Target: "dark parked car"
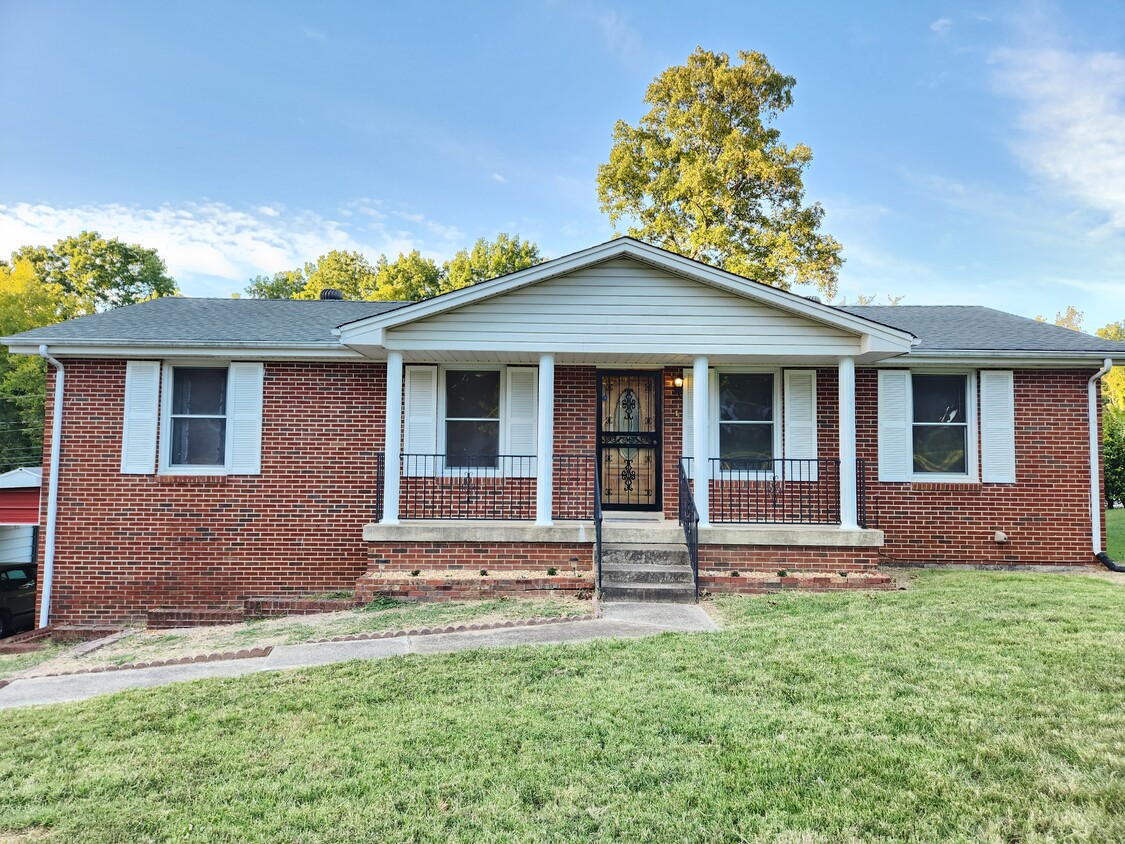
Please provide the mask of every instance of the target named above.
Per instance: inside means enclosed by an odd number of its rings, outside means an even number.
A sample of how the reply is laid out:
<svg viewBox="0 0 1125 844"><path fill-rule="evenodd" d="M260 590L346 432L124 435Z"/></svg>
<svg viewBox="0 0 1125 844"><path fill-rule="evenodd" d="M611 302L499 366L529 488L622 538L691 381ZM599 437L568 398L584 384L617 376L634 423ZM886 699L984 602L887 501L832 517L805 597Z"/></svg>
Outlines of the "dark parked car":
<svg viewBox="0 0 1125 844"><path fill-rule="evenodd" d="M11 635L17 631L34 626L34 618L36 598L37 565L29 563L0 563L0 637Z"/></svg>

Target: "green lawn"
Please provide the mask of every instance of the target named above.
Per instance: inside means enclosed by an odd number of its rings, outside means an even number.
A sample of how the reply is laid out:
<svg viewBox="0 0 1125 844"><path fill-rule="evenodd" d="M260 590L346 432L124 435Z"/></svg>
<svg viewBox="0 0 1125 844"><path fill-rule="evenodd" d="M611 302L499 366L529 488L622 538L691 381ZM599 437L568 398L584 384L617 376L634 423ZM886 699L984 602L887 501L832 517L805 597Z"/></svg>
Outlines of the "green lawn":
<svg viewBox="0 0 1125 844"><path fill-rule="evenodd" d="M1107 552L1111 559L1121 562L1125 562L1125 509L1114 509L1106 511Z"/></svg>
<svg viewBox="0 0 1125 844"><path fill-rule="evenodd" d="M961 842L1125 842L1125 587L1092 578L1053 575L923 572L910 592L730 597L716 603L727 627L720 634L666 635L646 640L411 657L138 691L72 705L4 713L6 739L0 747L0 829L26 832L26 839L77 842L197 841L374 842L517 841L778 842L813 844L860 841Z"/></svg>

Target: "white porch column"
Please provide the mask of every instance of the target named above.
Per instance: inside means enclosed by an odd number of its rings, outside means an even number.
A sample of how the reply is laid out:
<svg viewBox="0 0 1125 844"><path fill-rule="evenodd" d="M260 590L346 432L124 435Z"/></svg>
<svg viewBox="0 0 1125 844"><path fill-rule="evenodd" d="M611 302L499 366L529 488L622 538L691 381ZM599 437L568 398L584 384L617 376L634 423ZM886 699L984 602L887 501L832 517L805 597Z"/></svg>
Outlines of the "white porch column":
<svg viewBox="0 0 1125 844"><path fill-rule="evenodd" d="M693 442L692 446L694 493L694 498L701 528L709 526L709 480L710 470L708 447L710 427L709 416L709 378L708 359L705 355L694 358L693 367Z"/></svg>
<svg viewBox="0 0 1125 844"><path fill-rule="evenodd" d="M555 362L553 354L545 353L539 356L538 387L538 411L536 465L536 525L552 525L554 403L554 376Z"/></svg>
<svg viewBox="0 0 1125 844"><path fill-rule="evenodd" d="M389 351L388 356L386 385L385 439L384 450L385 455L382 524L399 524L400 469L401 455L403 387L403 354L398 351Z"/></svg>
<svg viewBox="0 0 1125 844"><path fill-rule="evenodd" d="M839 429L840 491L840 516L842 528L858 528L857 515L856 435L855 391L855 363L853 357L840 358L838 368L839 396L838 425Z"/></svg>

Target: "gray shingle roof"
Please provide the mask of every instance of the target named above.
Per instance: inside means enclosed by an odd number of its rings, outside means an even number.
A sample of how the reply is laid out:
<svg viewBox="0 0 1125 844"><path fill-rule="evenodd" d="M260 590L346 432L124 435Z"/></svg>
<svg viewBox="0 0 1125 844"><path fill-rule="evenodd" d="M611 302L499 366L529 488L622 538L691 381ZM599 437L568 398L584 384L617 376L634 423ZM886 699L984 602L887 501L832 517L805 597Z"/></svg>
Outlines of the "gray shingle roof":
<svg viewBox="0 0 1125 844"><path fill-rule="evenodd" d="M1125 344L1107 340L1051 324L980 306L899 306L842 306L842 310L893 327L908 331L922 340L915 350L929 352L942 351L1085 352L1120 356L1125 353Z"/></svg>
<svg viewBox="0 0 1125 844"><path fill-rule="evenodd" d="M406 303L368 301L227 299L166 297L24 332L11 339L27 343L70 341L109 342L158 342L173 345L179 342L248 343L321 343L332 345L339 343L331 329L345 322L378 314L400 307Z"/></svg>
<svg viewBox="0 0 1125 844"><path fill-rule="evenodd" d="M231 344L256 343L337 345L332 329L345 323L399 308L409 303L393 302L220 299L167 297L28 331L9 339L23 344L69 342L90 343ZM1086 353L1125 357L1125 345L989 308L976 306L844 306L842 310L916 335L921 341L917 351L988 351Z"/></svg>

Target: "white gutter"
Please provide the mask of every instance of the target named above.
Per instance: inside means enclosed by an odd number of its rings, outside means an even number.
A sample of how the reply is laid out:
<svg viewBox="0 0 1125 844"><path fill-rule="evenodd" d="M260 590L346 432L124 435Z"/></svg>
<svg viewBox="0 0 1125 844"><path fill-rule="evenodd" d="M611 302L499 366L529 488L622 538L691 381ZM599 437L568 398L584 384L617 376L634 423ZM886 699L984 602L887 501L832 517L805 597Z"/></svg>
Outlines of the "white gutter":
<svg viewBox="0 0 1125 844"><path fill-rule="evenodd" d="M1090 496L1092 536L1092 551L1096 557L1106 551L1101 546L1101 515L1102 495L1099 478L1099 451L1098 430L1097 381L1110 371L1113 364L1111 359L1105 358L1101 369L1094 373L1088 381L1088 408L1090 479Z"/></svg>
<svg viewBox="0 0 1125 844"><path fill-rule="evenodd" d="M39 345L39 355L55 367L56 371L52 426L50 468L45 550L39 623L40 628L46 627L49 620L52 592L58 500L58 483L61 448L61 436L64 389L64 370L62 364L49 354L47 344Z"/></svg>

